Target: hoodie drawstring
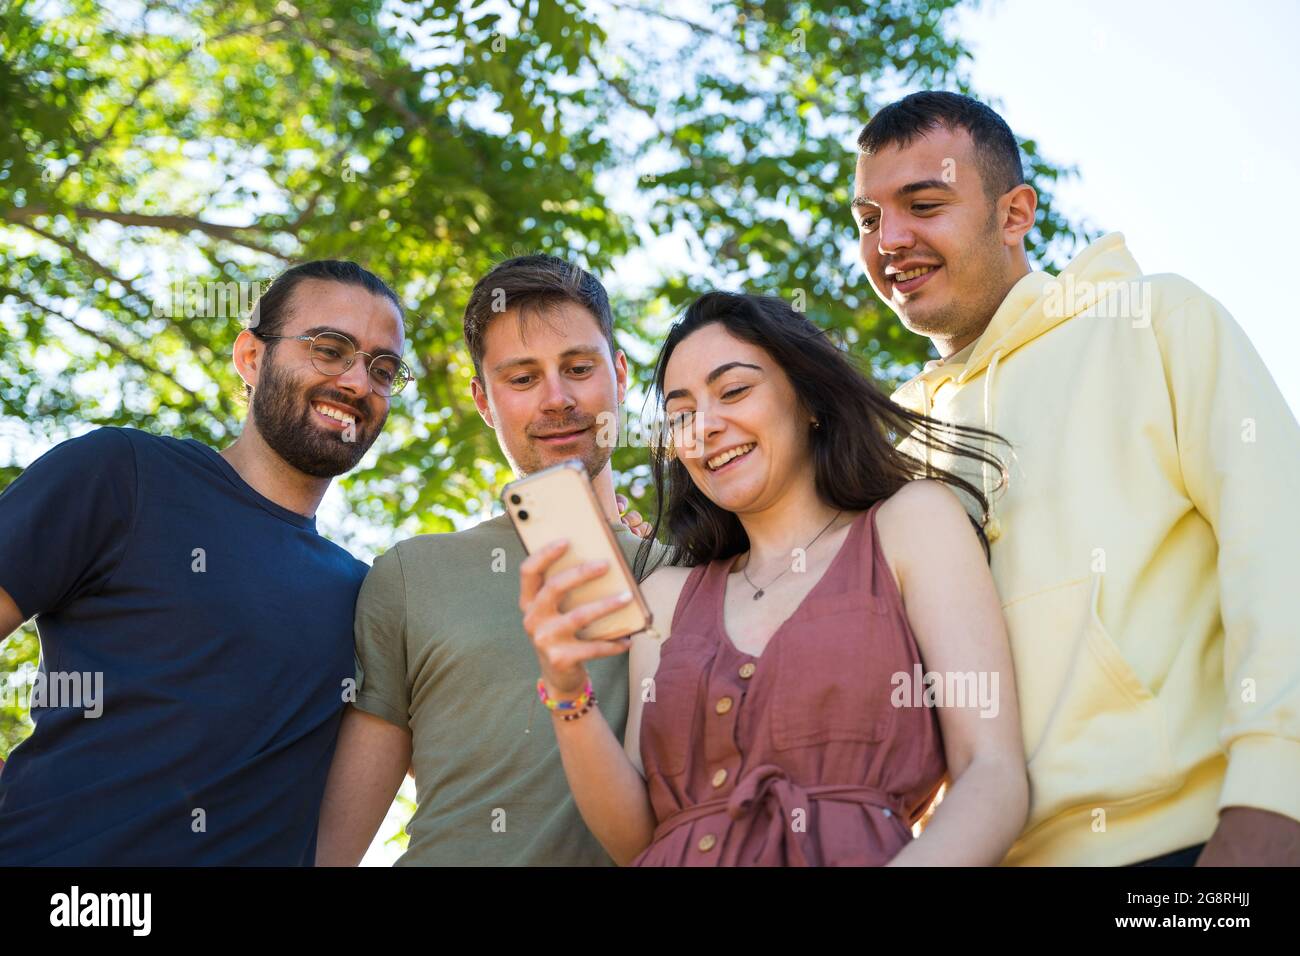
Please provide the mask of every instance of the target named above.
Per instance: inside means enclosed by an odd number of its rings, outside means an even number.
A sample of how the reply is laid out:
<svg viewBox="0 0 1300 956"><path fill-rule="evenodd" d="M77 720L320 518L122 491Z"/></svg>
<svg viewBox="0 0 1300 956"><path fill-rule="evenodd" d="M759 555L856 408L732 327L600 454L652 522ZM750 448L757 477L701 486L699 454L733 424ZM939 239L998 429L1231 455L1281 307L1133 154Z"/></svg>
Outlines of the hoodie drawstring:
<svg viewBox="0 0 1300 956"><path fill-rule="evenodd" d="M989 466L985 463L981 463L981 474L983 490L988 509L988 517L984 527L986 539L991 544L1001 537L1002 531L993 500L989 477ZM993 383L1002 353L998 351L993 354L985 377L983 402L984 424L985 431L994 432L993 399ZM991 455L990 447L991 439L985 439L985 453Z"/></svg>
<svg viewBox="0 0 1300 956"><path fill-rule="evenodd" d="M923 414L929 419L932 407L931 404L929 388L926 382L921 381L921 389L923 401ZM931 449L928 441L924 443L926 474L926 478L932 477L933 473L931 463Z"/></svg>

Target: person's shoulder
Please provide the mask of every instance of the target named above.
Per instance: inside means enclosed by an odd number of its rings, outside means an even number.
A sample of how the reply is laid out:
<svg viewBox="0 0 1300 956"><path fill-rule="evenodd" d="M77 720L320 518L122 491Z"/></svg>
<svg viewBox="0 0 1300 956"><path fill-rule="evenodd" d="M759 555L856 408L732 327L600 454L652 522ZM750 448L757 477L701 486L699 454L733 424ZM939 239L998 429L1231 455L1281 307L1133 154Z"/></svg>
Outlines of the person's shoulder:
<svg viewBox="0 0 1300 956"><path fill-rule="evenodd" d="M905 518L928 515L936 512L952 515L965 515L965 510L956 494L945 482L934 479L918 478L905 483L879 505L877 520L897 515Z"/></svg>
<svg viewBox="0 0 1300 956"><path fill-rule="evenodd" d="M358 585L366 578L371 570L371 565L357 557L341 545L334 543L340 554L346 572L351 577L355 579Z"/></svg>
<svg viewBox="0 0 1300 956"><path fill-rule="evenodd" d="M197 445L201 448L208 447L193 439L183 439L170 436L157 434L136 428L113 426L102 426L82 436L81 440L92 439L106 446L110 444L124 448L129 447L136 450L147 449L157 449L172 452L187 451Z"/></svg>
<svg viewBox="0 0 1300 956"><path fill-rule="evenodd" d="M650 610L655 627L660 628L663 636L667 638L682 590L693 568L688 567L661 565L652 572L638 585L645 601Z"/></svg>
<svg viewBox="0 0 1300 956"><path fill-rule="evenodd" d="M327 575L338 587L350 587L355 591L359 591L372 569L370 565L354 556L346 547L317 534L317 543L313 545L319 574Z"/></svg>
<svg viewBox="0 0 1300 956"><path fill-rule="evenodd" d="M522 550L508 517L502 515L486 519L470 527L454 531L419 534L399 541L375 560L371 574L382 568L385 574L404 568L442 569L448 566L467 566L481 559L492 560L495 556L494 549L514 548Z"/></svg>
<svg viewBox="0 0 1300 956"><path fill-rule="evenodd" d="M1157 273L1142 276L1140 281L1149 287L1153 297L1158 297L1162 304L1175 305L1186 300L1196 298L1209 298L1209 294L1197 284L1183 275L1175 273Z"/></svg>
<svg viewBox="0 0 1300 956"><path fill-rule="evenodd" d="M134 428L107 426L89 434L97 436L101 447L116 447L118 454L131 454L138 467L149 469L160 464L168 466L196 466L212 469L214 458L219 457L219 452L200 441L157 434Z"/></svg>
<svg viewBox="0 0 1300 956"><path fill-rule="evenodd" d="M152 437L147 433L137 429L115 426L100 426L78 436L67 439L54 447L58 449L75 449L85 452L95 452L103 454L116 455L128 454L142 441Z"/></svg>
<svg viewBox="0 0 1300 956"><path fill-rule="evenodd" d="M518 540L505 514L487 518L471 526L453 531L433 532L414 535L398 542L393 548L406 555L418 555L422 557L475 546L489 541Z"/></svg>
<svg viewBox="0 0 1300 956"><path fill-rule="evenodd" d="M652 594L661 594L666 592L677 593L685 583L693 569L692 567L660 565L641 582L640 586L648 598Z"/></svg>
<svg viewBox="0 0 1300 956"><path fill-rule="evenodd" d="M1184 276L1174 273L1162 273L1142 277L1142 282L1145 288L1144 300L1134 303L1135 310L1147 309L1151 326L1157 329L1190 317L1205 317L1211 315L1230 317L1223 305L1203 288Z"/></svg>
<svg viewBox="0 0 1300 956"><path fill-rule="evenodd" d="M694 568L690 567L666 565L660 565L639 584L640 589L656 620L668 623L667 619L675 607L685 584Z"/></svg>
<svg viewBox="0 0 1300 956"><path fill-rule="evenodd" d="M61 441L43 454L34 464L39 464L43 468L66 468L75 470L86 469L88 477L107 474L105 466L121 465L134 467L136 436L147 434L133 429L110 426L102 426L78 436Z"/></svg>
<svg viewBox="0 0 1300 956"><path fill-rule="evenodd" d="M89 513L107 519L129 516L138 499L138 469L135 453L124 428L101 427L58 442L27 463L12 482L0 486L8 506L20 508L52 506L63 508L72 494L94 504Z"/></svg>
<svg viewBox="0 0 1300 956"><path fill-rule="evenodd" d="M955 535L975 535L967 510L954 490L945 483L935 479L915 479L905 483L879 505L876 514L876 525L888 556L892 557L904 550L915 549L923 552L939 539L949 539Z"/></svg>

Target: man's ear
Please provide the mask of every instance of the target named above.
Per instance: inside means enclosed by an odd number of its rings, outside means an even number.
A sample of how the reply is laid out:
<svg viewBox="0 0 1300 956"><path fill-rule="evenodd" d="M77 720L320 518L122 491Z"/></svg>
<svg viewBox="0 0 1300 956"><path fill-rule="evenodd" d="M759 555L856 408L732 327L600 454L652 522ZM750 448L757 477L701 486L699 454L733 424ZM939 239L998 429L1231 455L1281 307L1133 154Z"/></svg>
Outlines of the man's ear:
<svg viewBox="0 0 1300 956"><path fill-rule="evenodd" d="M624 403L627 387L628 371L626 355L622 350L616 350L614 357L614 363L617 385L617 401L620 406Z"/></svg>
<svg viewBox="0 0 1300 956"><path fill-rule="evenodd" d="M1022 244L1026 235L1033 228L1037 206L1037 194L1033 187L1026 183L1015 187L999 199L1001 230L1004 243L1009 246L1018 246Z"/></svg>
<svg viewBox="0 0 1300 956"><path fill-rule="evenodd" d="M473 400L479 413L489 428L495 430L495 426L484 386L479 378L476 376L471 379L471 389Z"/></svg>
<svg viewBox="0 0 1300 956"><path fill-rule="evenodd" d="M264 344L248 329L243 329L234 342L232 358L237 371L244 383L253 388L257 387L264 348Z"/></svg>

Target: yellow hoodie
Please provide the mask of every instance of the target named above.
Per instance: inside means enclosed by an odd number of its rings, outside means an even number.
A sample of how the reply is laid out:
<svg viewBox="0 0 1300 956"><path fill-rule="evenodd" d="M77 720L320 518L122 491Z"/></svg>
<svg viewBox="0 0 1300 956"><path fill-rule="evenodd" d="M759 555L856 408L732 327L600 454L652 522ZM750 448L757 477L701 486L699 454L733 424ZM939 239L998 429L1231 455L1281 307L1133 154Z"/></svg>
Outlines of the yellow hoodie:
<svg viewBox="0 0 1300 956"><path fill-rule="evenodd" d="M986 526L1013 653L1031 787L1030 818L1006 863L1120 866L1208 840L1223 806L1248 806L1300 818L1300 524L1294 477L1300 464L1300 428L1243 332L1219 303L1177 275L1144 276L1117 232L1092 243L1058 277L1032 272L1014 285L966 360L933 366L895 392L896 402L939 418L994 430L1013 443L1009 482ZM990 470L974 479L993 491L1000 477Z"/></svg>

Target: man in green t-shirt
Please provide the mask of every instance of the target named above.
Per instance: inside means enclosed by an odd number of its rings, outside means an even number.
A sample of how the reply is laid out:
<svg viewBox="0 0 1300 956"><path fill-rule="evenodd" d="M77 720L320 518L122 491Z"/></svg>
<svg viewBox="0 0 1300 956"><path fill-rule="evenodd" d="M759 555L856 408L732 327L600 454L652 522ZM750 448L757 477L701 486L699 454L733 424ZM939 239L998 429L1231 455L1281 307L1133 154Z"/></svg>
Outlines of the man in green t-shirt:
<svg viewBox="0 0 1300 956"><path fill-rule="evenodd" d="M584 824L571 795L559 756L549 712L537 701L538 662L522 625L519 603L519 566L526 554L504 513L462 532L420 536L401 542L376 560L358 597L355 622L358 685L356 701L345 713L321 809L317 865L356 865L369 846L409 768L414 772L418 806L408 827L409 845L398 865L608 865L612 862ZM592 274L553 256L533 255L504 261L477 283L465 311L465 337L474 364L473 399L519 477L576 456L585 463L598 499L630 564L641 539L621 521L610 461L627 382L627 360L613 341L612 315L606 291ZM602 710L617 734L624 733L628 697L627 658L621 654L593 661L588 670ZM633 512L627 524L646 530Z"/></svg>

